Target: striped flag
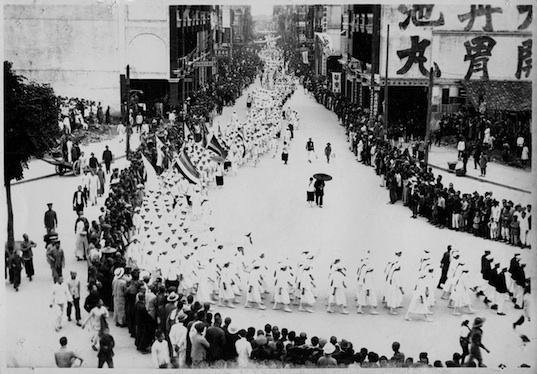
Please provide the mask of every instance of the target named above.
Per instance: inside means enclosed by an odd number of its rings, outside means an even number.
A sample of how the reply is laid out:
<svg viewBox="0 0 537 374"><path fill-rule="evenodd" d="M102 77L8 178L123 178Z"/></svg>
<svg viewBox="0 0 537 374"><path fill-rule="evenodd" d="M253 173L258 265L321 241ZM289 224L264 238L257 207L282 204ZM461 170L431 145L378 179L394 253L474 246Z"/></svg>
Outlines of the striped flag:
<svg viewBox="0 0 537 374"><path fill-rule="evenodd" d="M221 145L217 138L213 135L211 135L210 140L207 144L207 148L223 158L226 159L228 152Z"/></svg>
<svg viewBox="0 0 537 374"><path fill-rule="evenodd" d="M186 152L184 147L180 152L178 157L175 158L173 166L181 173L183 177L187 179L190 183L197 184L200 180L200 175L192 163L189 157Z"/></svg>

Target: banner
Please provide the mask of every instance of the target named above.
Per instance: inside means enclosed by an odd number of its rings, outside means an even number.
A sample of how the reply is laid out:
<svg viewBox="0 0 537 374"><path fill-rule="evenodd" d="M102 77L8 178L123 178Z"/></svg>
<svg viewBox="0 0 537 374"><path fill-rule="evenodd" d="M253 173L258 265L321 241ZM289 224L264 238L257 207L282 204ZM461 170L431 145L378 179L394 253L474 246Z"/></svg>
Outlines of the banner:
<svg viewBox="0 0 537 374"><path fill-rule="evenodd" d="M200 176L198 172L192 163L186 152L184 148L180 151L178 158L177 156L173 165L183 176L185 178L191 183L196 184L200 182Z"/></svg>
<svg viewBox="0 0 537 374"><path fill-rule="evenodd" d="M308 51L303 51L302 54L303 63L305 64L309 64L308 57Z"/></svg>
<svg viewBox="0 0 537 374"><path fill-rule="evenodd" d="M332 91L335 93L341 93L341 73L337 72L333 72L332 75Z"/></svg>
<svg viewBox="0 0 537 374"><path fill-rule="evenodd" d="M159 182L158 177L154 168L152 164L148 161L146 157L142 154L142 159L144 167L146 177L145 188L148 189L155 190L155 191L159 189Z"/></svg>

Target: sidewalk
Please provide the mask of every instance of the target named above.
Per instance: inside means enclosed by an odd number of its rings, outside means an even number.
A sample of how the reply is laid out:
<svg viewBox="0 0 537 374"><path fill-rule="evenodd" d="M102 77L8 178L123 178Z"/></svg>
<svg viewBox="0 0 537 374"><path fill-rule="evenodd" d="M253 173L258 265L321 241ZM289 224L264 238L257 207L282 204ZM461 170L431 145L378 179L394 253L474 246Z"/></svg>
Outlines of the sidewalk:
<svg viewBox="0 0 537 374"><path fill-rule="evenodd" d="M126 154L126 144L125 139L121 139L116 134L113 138L81 146L81 151L83 151L89 160L92 151L100 162L102 162L102 154L105 148L105 145L108 145L114 156L114 163L124 158ZM13 186L49 177L56 175L55 166L47 163L39 159L31 159L28 163L28 169L24 169L24 179L17 181L12 181L11 185ZM138 133L134 132L131 136L130 141L130 149L134 151L139 146L140 142ZM72 172L68 171L62 178L68 178L73 176ZM123 166L123 164L115 166L118 167Z"/></svg>
<svg viewBox="0 0 537 374"><path fill-rule="evenodd" d="M474 169L474 161L471 156L467 164L467 174L463 177L458 177L453 173L449 171L448 162L457 161L457 150L453 148L445 147L432 146L429 155L429 165L438 171L435 172L443 176L444 184L453 183L456 190L460 190L463 193L470 193L476 191L482 194L489 191L492 192L494 197L499 200L504 199L511 200L515 203L527 204L531 203L531 195L535 190L537 184L529 169L524 170L499 164L494 162L487 163L486 177L480 177L480 168Z"/></svg>

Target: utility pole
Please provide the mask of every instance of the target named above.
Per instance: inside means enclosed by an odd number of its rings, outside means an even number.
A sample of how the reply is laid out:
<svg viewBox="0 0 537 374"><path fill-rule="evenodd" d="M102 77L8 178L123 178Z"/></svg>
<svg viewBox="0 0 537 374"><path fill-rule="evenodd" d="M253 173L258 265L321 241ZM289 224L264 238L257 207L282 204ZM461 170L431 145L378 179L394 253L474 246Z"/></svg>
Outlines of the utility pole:
<svg viewBox="0 0 537 374"><path fill-rule="evenodd" d="M431 67L429 73L428 99L427 114L426 119L424 147L424 160L426 167L428 164L429 145L430 137L430 125L432 113L432 95L433 87L434 73L434 69L435 68Z"/></svg>
<svg viewBox="0 0 537 374"><path fill-rule="evenodd" d="M126 156L128 157L130 154L130 134L131 130L130 115L130 65L126 65L126 88L127 98L126 119Z"/></svg>
<svg viewBox="0 0 537 374"><path fill-rule="evenodd" d="M388 131L388 95L388 73L389 51L389 46L390 30L390 26L388 23L387 27L386 48L385 74L385 79L384 102L385 106L384 115L384 134L386 137L386 135Z"/></svg>

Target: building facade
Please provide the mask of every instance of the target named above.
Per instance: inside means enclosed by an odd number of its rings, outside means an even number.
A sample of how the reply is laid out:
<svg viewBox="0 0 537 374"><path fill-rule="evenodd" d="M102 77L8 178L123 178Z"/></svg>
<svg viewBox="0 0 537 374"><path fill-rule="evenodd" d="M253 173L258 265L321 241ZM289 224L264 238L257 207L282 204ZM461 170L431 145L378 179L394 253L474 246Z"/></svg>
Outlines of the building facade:
<svg viewBox="0 0 537 374"><path fill-rule="evenodd" d="M15 71L33 81L50 84L58 95L82 98L102 103L105 107L109 105L113 114L119 114L128 98L128 93L137 92L150 109L152 102L166 100L171 106L180 105L189 92L200 87L217 73L216 59L232 57L233 40L243 43L251 39L251 31L245 35L252 23L249 6L183 5L171 5L165 2L85 2L61 4L21 0L16 4L4 5L4 59L12 62ZM233 18L234 11L241 15L237 19Z"/></svg>

